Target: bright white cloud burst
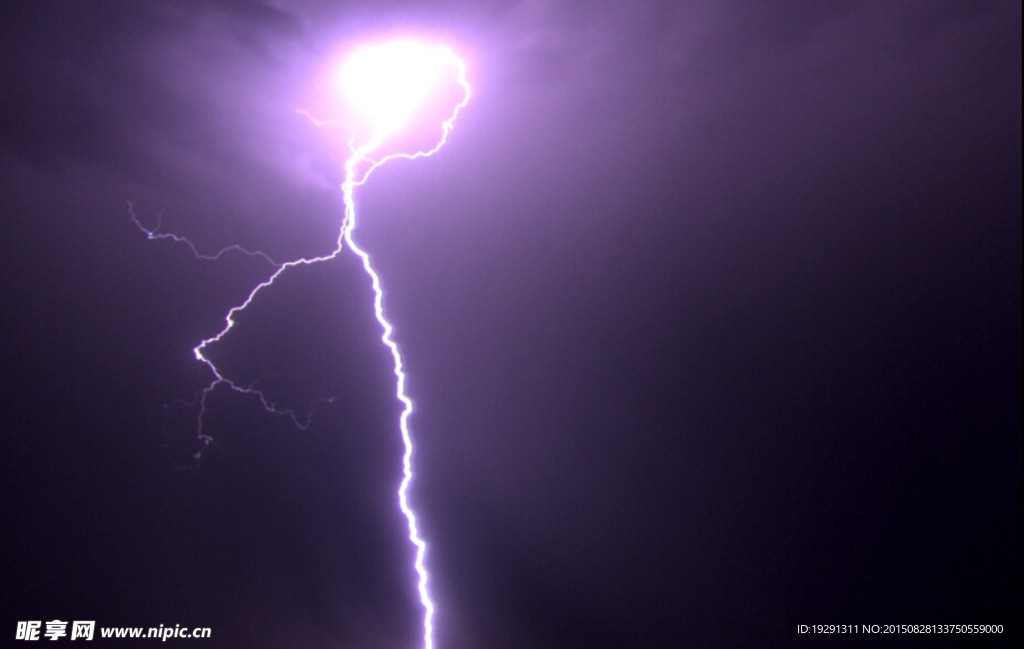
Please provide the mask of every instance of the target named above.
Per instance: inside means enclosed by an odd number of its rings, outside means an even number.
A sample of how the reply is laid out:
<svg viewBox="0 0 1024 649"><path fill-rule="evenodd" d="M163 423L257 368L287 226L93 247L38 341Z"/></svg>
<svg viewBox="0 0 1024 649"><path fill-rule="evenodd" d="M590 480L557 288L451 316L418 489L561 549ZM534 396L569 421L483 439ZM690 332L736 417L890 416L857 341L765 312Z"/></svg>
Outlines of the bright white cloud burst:
<svg viewBox="0 0 1024 649"><path fill-rule="evenodd" d="M409 40L398 40L364 46L353 53L341 70L341 83L347 99L371 125L375 137L381 138L401 130L439 81L444 68L455 56L445 48Z"/></svg>

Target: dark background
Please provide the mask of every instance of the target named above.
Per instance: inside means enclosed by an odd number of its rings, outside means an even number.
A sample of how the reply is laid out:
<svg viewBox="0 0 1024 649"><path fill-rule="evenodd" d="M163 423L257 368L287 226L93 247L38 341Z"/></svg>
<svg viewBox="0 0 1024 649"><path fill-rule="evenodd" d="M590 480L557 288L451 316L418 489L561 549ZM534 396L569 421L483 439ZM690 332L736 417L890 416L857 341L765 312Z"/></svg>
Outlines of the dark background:
<svg viewBox="0 0 1024 649"><path fill-rule="evenodd" d="M0 205L4 288L1 634L12 645L17 620L94 619L99 626L209 626L214 637L182 646L389 649L417 646L419 614L394 490L400 469L390 359L378 342L368 282L353 256L290 273L258 299L213 355L226 371L314 419L306 431L225 390L212 394L203 426L216 441L196 463L195 410L184 405L211 377L191 351L268 271L259 261L232 254L210 263L168 240L150 240L132 222L126 199L144 225L187 237L206 255L236 243L283 260L329 252L339 225L344 133L313 126L294 110L329 111L326 72L351 44L401 31L445 40L466 59L474 95L438 157L382 167L358 193L360 241L377 262L409 371L419 476L413 494L430 547L440 649L924 646L942 638L799 637L797 624L1002 624L1007 647L1021 643L1021 8L1019 2L382 2L10 2L0 16Z"/></svg>

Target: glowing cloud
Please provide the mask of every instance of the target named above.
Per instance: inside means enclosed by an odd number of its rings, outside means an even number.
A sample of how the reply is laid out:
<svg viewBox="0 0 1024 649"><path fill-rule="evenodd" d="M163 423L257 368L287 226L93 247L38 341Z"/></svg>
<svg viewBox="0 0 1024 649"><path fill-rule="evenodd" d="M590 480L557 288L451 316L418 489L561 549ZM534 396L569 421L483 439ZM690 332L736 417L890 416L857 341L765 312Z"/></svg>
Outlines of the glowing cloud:
<svg viewBox="0 0 1024 649"><path fill-rule="evenodd" d="M426 98L441 76L445 64L453 59L454 55L448 49L409 40L398 40L369 45L356 50L348 59L341 72L341 84L348 99L361 115L369 121L375 138L383 138L401 129Z"/></svg>

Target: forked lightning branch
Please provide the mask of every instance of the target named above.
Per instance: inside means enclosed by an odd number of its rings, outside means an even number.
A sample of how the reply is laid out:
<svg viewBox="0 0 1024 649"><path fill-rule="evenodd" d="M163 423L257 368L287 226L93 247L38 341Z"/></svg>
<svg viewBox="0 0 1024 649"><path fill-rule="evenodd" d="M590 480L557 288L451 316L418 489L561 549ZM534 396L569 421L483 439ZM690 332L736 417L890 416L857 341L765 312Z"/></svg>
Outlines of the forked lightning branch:
<svg viewBox="0 0 1024 649"><path fill-rule="evenodd" d="M222 372L207 354L207 348L229 335L235 324L235 317L249 307L264 290L292 267L316 264L336 258L346 247L359 258L372 286L374 298L372 308L381 328L381 342L391 353L395 378L395 397L403 405L397 427L404 446L401 480L396 490L399 508L406 519L419 600L423 611L422 638L424 649L433 649L435 605L431 597L426 559L426 543L421 534L409 493L414 476L414 443L409 420L414 405L406 391L406 377L401 353L393 335L393 327L385 315L383 285L369 254L356 243L354 235L358 221L355 200L356 188L365 183L375 169L392 160L427 157L437 152L445 143L459 112L469 100L470 94L464 62L448 48L413 40L394 40L363 46L350 55L339 73L339 81L352 111L352 135L348 142L349 154L344 165L342 189L344 211L334 248L327 254L278 263L266 255L232 246L213 254L202 254L188 239L144 227L131 210L132 221L151 239L167 239L187 245L196 257L215 260L232 250L261 258L273 267L270 275L251 290L242 302L226 311L222 329L214 335L199 342L193 350L196 359L208 367L213 378L196 396L198 455L213 441L204 424L207 401L219 386L257 398L268 412L289 417L297 426L304 427L310 423L291 411L278 409L257 387L238 383ZM385 145L390 145L429 97L443 85L458 86L460 98L442 122L439 139L428 148L411 152L383 153ZM317 122L320 126L333 125L334 121Z"/></svg>

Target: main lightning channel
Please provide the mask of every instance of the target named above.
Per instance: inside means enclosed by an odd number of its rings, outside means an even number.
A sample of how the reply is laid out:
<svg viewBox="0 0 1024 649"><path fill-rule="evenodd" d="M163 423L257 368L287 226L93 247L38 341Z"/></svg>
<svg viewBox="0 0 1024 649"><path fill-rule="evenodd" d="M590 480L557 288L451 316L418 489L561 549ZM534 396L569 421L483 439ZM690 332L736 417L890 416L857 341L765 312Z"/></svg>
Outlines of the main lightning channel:
<svg viewBox="0 0 1024 649"><path fill-rule="evenodd" d="M350 142L351 155L345 163L345 179L342 186L345 214L338 248L343 240L361 260L364 269L371 281L374 295L374 313L382 329L381 341L391 351L396 382L396 397L403 407L399 420L399 426L404 448L402 464L403 474L398 490L399 507L407 522L409 542L415 547L414 567L418 577L418 594L423 611L423 640L425 649L434 649L434 617L436 607L430 594L428 570L426 564L427 543L420 532L417 515L410 502L409 491L415 476L413 466L414 444L409 423L414 404L406 391L407 378L400 349L393 337L394 327L386 317L383 304L384 294L380 276L374 268L369 254L357 245L353 237L356 221L354 189L366 181L373 170L393 159L414 159L431 156L445 144L459 112L469 101L471 92L466 76L465 64L450 51L445 50L446 56L458 71L457 80L463 91L463 100L456 105L448 119L442 125L442 137L432 149L411 154L397 153L374 160L369 157L386 140L386 134L375 134L366 144L356 147ZM368 163L368 168L360 173L359 165Z"/></svg>
<svg viewBox="0 0 1024 649"><path fill-rule="evenodd" d="M372 286L374 314L381 327L381 341L391 352L396 380L395 397L402 405L399 426L403 446L402 477L397 490L398 505L407 523L408 539L414 550L413 566L417 577L417 590L423 613L423 649L434 649L434 619L436 607L430 593L430 577L426 562L427 544L420 531L418 517L410 501L410 489L415 477L413 462L415 446L409 422L413 409L413 403L406 390L407 381L402 354L393 336L394 328L385 315L383 285L369 254L356 243L353 235L357 222L354 196L355 188L365 183L373 171L392 160L403 159L412 160L431 156L443 147L460 111L469 101L471 92L464 62L448 49L442 49L439 54L455 69L463 97L442 125L442 134L433 149L411 153L391 153L377 158L371 157L395 133L393 129L382 129L372 133L366 142L357 145L353 137L348 144L350 154L344 165L344 179L341 187L344 207L343 218L333 249L325 255L297 259L281 263L275 261L262 252L231 246L211 255L201 253L188 238L159 231L159 221L156 228L147 228L139 220L130 201L128 206L133 223L151 240L167 239L188 246L196 258L214 261L231 252L261 258L273 268L270 274L253 288L241 302L227 311L222 329L192 348L195 358L209 368L213 378L188 405L197 407L197 437L200 447L193 455L197 460L214 440L203 428L208 396L220 386L258 398L266 411L288 418L299 428L306 429L312 420L312 411L304 418L291 410L278 408L256 385L242 385L225 376L206 353L208 348L226 337L236 325L235 317L249 307L260 293L292 267L316 264L334 259L340 255L346 245L359 258ZM304 111L299 111L320 127L330 123L317 121ZM330 402L335 398L316 400Z"/></svg>

